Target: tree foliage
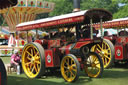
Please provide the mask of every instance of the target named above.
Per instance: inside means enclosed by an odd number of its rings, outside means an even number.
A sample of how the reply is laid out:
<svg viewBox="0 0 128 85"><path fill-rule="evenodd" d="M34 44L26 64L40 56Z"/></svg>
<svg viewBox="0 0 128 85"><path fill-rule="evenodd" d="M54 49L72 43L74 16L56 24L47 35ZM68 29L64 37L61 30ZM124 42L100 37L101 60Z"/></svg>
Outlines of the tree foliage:
<svg viewBox="0 0 128 85"><path fill-rule="evenodd" d="M81 9L85 9L98 8L103 8L113 13L117 12L118 8L118 2L110 0L82 0L81 3Z"/></svg>
<svg viewBox="0 0 128 85"><path fill-rule="evenodd" d="M122 3L128 3L128 0L119 0L121 4Z"/></svg>
<svg viewBox="0 0 128 85"><path fill-rule="evenodd" d="M1 14L0 15L0 27L3 23L3 18Z"/></svg>
<svg viewBox="0 0 128 85"><path fill-rule="evenodd" d="M50 13L50 16L63 15L61 14L71 13L73 9L73 0L57 0L52 2L56 3L55 4L55 10L54 8L53 12ZM53 0L51 0L51 1L52 1Z"/></svg>
<svg viewBox="0 0 128 85"><path fill-rule="evenodd" d="M127 11L128 7L128 0L80 0L80 9L83 10L87 10L93 8L103 8L109 11L113 14L114 18L119 18L128 17L128 9ZM70 13L72 12L74 8L73 5L73 0L43 0L46 1L54 2L55 3L55 7L53 11L49 13L38 14L36 19L44 18L47 17L61 15L65 14ZM0 17L0 26L2 22L3 21L2 17ZM120 3L126 4L125 5L120 7L119 4Z"/></svg>
<svg viewBox="0 0 128 85"><path fill-rule="evenodd" d="M83 10L87 10L93 8L103 8L107 10L108 10L113 13L117 12L119 7L118 6L118 2L115 0L79 0L81 1L80 5L81 5L80 9ZM48 15L53 16L60 15L68 13L71 13L73 10L73 0L48 0L46 1L50 1L55 3L55 10L54 8L53 12L52 12Z"/></svg>
<svg viewBox="0 0 128 85"><path fill-rule="evenodd" d="M118 12L114 13L114 16L113 14L114 18L123 18L128 17L128 0L120 0L120 4L121 4L123 5L119 7Z"/></svg>
<svg viewBox="0 0 128 85"><path fill-rule="evenodd" d="M115 19L116 18L123 18L128 17L128 5L126 5L121 7L120 7L118 11L119 12L117 12L113 15Z"/></svg>

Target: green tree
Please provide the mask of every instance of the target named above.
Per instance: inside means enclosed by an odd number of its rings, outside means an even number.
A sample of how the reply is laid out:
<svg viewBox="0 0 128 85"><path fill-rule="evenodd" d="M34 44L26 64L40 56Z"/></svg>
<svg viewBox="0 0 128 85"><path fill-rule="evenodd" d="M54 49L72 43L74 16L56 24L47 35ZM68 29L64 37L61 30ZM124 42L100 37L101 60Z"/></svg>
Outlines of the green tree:
<svg viewBox="0 0 128 85"><path fill-rule="evenodd" d="M123 4L123 5L119 7L118 12L114 13L114 16L113 14L114 18L121 18L128 17L128 0L119 0L119 3L122 4Z"/></svg>
<svg viewBox="0 0 128 85"><path fill-rule="evenodd" d="M57 0L52 2L56 3L55 4L55 10L54 8L53 12L50 13L50 16L63 15L61 14L71 13L73 10L73 0Z"/></svg>
<svg viewBox="0 0 128 85"><path fill-rule="evenodd" d="M81 9L85 9L98 8L103 8L107 10L108 10L113 13L117 12L117 11L119 7L118 6L118 2L117 1L107 0L82 0L81 3Z"/></svg>
<svg viewBox="0 0 128 85"><path fill-rule="evenodd" d="M114 16L113 14L114 18L121 18L128 17L128 5L126 5L121 7L120 7L118 12L114 13Z"/></svg>
<svg viewBox="0 0 128 85"><path fill-rule="evenodd" d="M119 0L120 3L128 3L128 0Z"/></svg>
<svg viewBox="0 0 128 85"><path fill-rule="evenodd" d="M3 18L1 14L0 15L0 26L1 26L3 22Z"/></svg>
<svg viewBox="0 0 128 85"><path fill-rule="evenodd" d="M113 14L117 12L119 7L118 4L118 0L81 0L81 4L80 2L81 6L81 8L79 9L83 10L87 10L93 8L103 8L107 10L108 10L113 13ZM73 0L48 0L46 1L54 2L55 3L55 7L53 11L46 15L52 16L55 16L64 14L71 13L72 12L74 8L73 7ZM43 15L39 15L38 19L39 18L41 17L39 16L43 16Z"/></svg>

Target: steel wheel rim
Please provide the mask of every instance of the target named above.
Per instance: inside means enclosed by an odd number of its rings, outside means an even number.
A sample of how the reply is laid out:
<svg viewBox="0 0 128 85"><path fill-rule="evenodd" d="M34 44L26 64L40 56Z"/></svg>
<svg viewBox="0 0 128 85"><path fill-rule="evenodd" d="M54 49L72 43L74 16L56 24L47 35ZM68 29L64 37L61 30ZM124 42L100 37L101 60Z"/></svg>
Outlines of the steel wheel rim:
<svg viewBox="0 0 128 85"><path fill-rule="evenodd" d="M100 73L100 62L97 57L96 55L90 55L84 65L85 67L85 71L88 75L90 77L97 77Z"/></svg>
<svg viewBox="0 0 128 85"><path fill-rule="evenodd" d="M34 78L39 74L41 67L41 63L39 51L35 46L30 44L31 45L27 45L24 49L22 56L22 66L24 70L24 71L29 78Z"/></svg>
<svg viewBox="0 0 128 85"><path fill-rule="evenodd" d="M76 63L72 57L70 56L65 56L62 61L61 66L61 72L63 76L66 81L71 82L76 78L77 72L77 67Z"/></svg>
<svg viewBox="0 0 128 85"><path fill-rule="evenodd" d="M109 45L108 45L104 40L102 44L97 44L92 47L92 51L95 52L96 52L101 56L104 66L105 69L109 64L111 61L111 57L112 57L111 53L111 49Z"/></svg>

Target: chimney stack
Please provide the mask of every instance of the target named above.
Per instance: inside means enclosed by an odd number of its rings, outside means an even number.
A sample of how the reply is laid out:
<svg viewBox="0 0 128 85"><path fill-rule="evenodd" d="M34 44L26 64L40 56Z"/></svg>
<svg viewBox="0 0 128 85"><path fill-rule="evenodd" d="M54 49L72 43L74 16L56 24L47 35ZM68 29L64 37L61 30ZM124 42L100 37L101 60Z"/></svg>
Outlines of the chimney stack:
<svg viewBox="0 0 128 85"><path fill-rule="evenodd" d="M80 10L80 0L73 0L74 9L73 12L81 11Z"/></svg>

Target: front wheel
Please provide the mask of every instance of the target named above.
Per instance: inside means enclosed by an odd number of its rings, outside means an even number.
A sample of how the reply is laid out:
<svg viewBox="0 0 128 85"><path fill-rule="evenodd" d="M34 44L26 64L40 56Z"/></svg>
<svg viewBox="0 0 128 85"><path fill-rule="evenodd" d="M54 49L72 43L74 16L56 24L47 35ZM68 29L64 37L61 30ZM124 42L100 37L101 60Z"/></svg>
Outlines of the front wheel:
<svg viewBox="0 0 128 85"><path fill-rule="evenodd" d="M98 54L94 52L90 52L88 55L88 56L84 63L84 67L85 71L89 77L95 77L93 78L101 77L101 76L103 72L103 67L104 69L103 64L103 63L101 58Z"/></svg>
<svg viewBox="0 0 128 85"><path fill-rule="evenodd" d="M44 48L38 43L34 43L36 42L32 43L29 43L25 45L22 53L22 66L24 71L27 76L27 77L32 78L37 78L42 76L45 72L45 58L44 54L45 56L44 52Z"/></svg>
<svg viewBox="0 0 128 85"><path fill-rule="evenodd" d="M80 65L77 59L74 55L70 54L69 54L65 56L64 56L61 62L61 73L65 81L69 82L73 82L77 80L79 78L80 66Z"/></svg>

